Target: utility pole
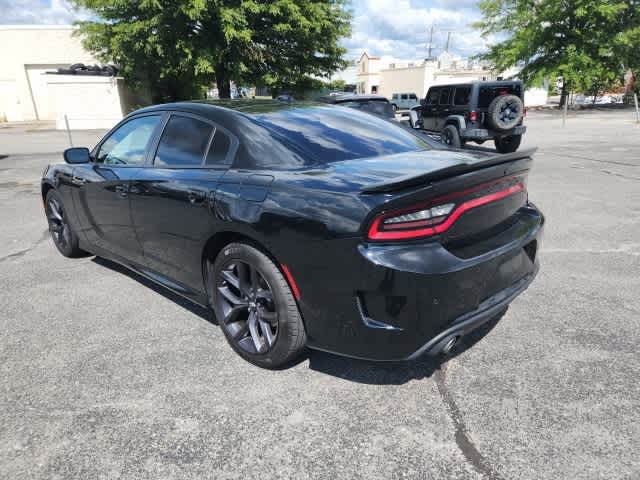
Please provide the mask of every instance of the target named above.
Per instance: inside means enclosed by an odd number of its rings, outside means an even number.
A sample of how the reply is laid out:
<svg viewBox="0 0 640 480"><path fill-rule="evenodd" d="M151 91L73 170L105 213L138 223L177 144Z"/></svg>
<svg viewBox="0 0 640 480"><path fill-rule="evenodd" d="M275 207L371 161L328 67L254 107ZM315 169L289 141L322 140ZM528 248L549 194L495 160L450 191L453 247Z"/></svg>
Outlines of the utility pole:
<svg viewBox="0 0 640 480"><path fill-rule="evenodd" d="M434 25L432 24L430 28L430 31L428 45L428 51L427 60L431 60L432 56L432 45L434 30Z"/></svg>
<svg viewBox="0 0 640 480"><path fill-rule="evenodd" d="M448 52L450 43L451 34L450 30L447 35L447 39L445 48L445 52Z"/></svg>

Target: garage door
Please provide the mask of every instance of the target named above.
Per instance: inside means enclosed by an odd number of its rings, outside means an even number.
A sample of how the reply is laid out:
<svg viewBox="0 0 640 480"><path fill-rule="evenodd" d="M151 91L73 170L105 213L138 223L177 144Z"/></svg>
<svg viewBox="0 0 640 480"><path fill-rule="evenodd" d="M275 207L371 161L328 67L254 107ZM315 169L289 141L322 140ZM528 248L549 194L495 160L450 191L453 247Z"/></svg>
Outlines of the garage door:
<svg viewBox="0 0 640 480"><path fill-rule="evenodd" d="M51 96L48 91L48 87L46 81L46 72L59 68L68 67L68 65L54 64L48 65L26 65L26 71L32 99L36 113L37 120L55 120L56 114Z"/></svg>

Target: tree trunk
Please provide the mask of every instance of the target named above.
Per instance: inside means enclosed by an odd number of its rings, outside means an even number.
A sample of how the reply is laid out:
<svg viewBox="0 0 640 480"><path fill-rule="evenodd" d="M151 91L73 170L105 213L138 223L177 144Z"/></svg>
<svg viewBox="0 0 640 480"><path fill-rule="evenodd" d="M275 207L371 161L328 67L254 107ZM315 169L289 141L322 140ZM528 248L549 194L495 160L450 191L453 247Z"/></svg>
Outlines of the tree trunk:
<svg viewBox="0 0 640 480"><path fill-rule="evenodd" d="M563 83L560 101L559 107L564 107L566 101L567 102L568 100L568 91L566 79Z"/></svg>
<svg viewBox="0 0 640 480"><path fill-rule="evenodd" d="M230 79L227 70L224 65L216 65L215 69L216 83L218 90L219 94L219 98L224 99L229 99L231 94L230 83Z"/></svg>

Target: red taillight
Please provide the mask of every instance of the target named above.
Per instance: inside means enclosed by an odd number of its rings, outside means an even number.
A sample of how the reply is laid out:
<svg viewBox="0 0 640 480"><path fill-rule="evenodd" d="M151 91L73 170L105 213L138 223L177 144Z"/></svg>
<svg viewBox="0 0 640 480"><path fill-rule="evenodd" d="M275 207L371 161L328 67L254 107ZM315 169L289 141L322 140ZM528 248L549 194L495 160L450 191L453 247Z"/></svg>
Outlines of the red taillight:
<svg viewBox="0 0 640 480"><path fill-rule="evenodd" d="M525 190L525 184L519 178L518 181L497 191L457 203L451 200L487 187L486 184L466 191L452 194L434 201L429 204L385 213L375 218L368 231L368 239L373 240L404 240L431 236L442 233L449 229L464 212L499 200Z"/></svg>
<svg viewBox="0 0 640 480"><path fill-rule="evenodd" d="M475 111L471 111L469 114L469 119L472 123L473 122L477 121L477 112Z"/></svg>

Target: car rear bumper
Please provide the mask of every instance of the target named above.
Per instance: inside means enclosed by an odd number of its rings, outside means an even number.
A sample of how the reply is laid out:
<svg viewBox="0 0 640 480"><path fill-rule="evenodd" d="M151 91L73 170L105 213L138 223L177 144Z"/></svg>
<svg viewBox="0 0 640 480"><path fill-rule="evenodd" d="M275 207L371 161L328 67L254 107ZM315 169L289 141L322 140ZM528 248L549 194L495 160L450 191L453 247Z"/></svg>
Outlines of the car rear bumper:
<svg viewBox="0 0 640 480"><path fill-rule="evenodd" d="M387 245L363 243L357 247L360 254L360 267L350 266L350 270L359 269L359 281L354 285L352 279L349 285L349 292L341 293L344 288L339 277L324 289L334 292L330 296L330 306L318 323L308 324L310 347L356 358L385 361L413 359L421 355L438 353L447 339L464 335L493 318L507 307L531 283L539 269L538 251L543 232L544 218L534 205L530 204L520 210L518 221L497 235L486 240L485 248L452 248L435 241L402 245L393 243ZM308 320L319 312L322 306L303 312Z"/></svg>
<svg viewBox="0 0 640 480"><path fill-rule="evenodd" d="M486 129L469 128L460 130L460 134L461 138L473 140L483 140L492 139L498 137L517 135L523 135L526 131L526 126L522 125L518 126L511 130L506 132L498 132Z"/></svg>

